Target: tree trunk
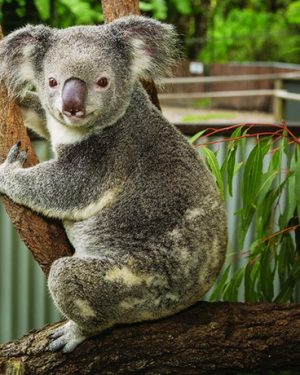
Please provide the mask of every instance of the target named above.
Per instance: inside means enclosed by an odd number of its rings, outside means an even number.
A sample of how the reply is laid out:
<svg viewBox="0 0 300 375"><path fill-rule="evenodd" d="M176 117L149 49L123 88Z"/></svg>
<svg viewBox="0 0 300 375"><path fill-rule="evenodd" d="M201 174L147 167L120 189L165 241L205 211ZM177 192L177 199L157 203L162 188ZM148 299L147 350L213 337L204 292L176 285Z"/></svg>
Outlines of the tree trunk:
<svg viewBox="0 0 300 375"><path fill-rule="evenodd" d="M72 254L71 248L68 241L63 228L60 222L48 219L43 217L23 206L18 205L5 196L1 196L9 217L16 228L20 236L31 252L45 273L48 274L50 266L55 259ZM0 87L0 151L1 163L5 158L11 146L21 140L21 147L28 150L28 159L25 165L27 167L32 166L38 163L37 157L33 149L25 127L23 123L22 116L19 108L15 102L8 99L7 91L3 83ZM2 37L2 33L0 29L0 40Z"/></svg>
<svg viewBox="0 0 300 375"><path fill-rule="evenodd" d="M300 366L300 306L295 304L283 305L271 304L207 303L203 302L167 319L128 326L117 327L102 334L97 338L85 341L72 354L52 353L44 351L47 341L47 336L51 330L49 326L39 331L34 331L17 341L0 346L0 374L25 374L36 375L53 374L57 375L90 374L112 375L127 374L185 374L232 374L248 372L261 372L265 374L267 370L299 370Z"/></svg>
<svg viewBox="0 0 300 375"><path fill-rule="evenodd" d="M138 15L140 14L139 7L139 1L137 0L102 0L101 2L106 23L111 22L116 19L124 16L133 15Z"/></svg>

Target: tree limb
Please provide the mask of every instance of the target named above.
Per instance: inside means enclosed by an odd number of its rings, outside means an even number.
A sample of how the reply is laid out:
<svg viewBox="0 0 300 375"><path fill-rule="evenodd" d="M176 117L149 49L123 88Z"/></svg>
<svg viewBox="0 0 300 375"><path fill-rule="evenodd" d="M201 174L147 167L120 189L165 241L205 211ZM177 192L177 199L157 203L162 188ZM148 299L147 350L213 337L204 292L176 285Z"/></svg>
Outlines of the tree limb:
<svg viewBox="0 0 300 375"><path fill-rule="evenodd" d="M127 326L117 327L83 343L72 354L52 353L44 351L51 325L39 331L33 331L22 339L0 346L0 373L40 375L49 374L63 375L70 374L99 374L103 375L136 374L182 374L186 375L201 374L232 374L248 372L260 372L264 373L268 370L300 370L300 305L292 304L285 305L271 304L209 303L202 302L174 316L162 320ZM17 368L22 368L23 372L12 372Z"/></svg>

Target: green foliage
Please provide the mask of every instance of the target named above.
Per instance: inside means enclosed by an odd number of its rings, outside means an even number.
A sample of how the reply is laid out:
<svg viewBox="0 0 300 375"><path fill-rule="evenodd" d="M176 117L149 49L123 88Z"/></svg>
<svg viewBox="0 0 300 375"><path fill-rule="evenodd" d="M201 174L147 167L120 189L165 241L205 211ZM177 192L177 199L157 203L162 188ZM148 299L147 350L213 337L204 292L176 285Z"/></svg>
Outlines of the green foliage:
<svg viewBox="0 0 300 375"><path fill-rule="evenodd" d="M50 4L50 0L34 0L34 4L36 7L42 20L44 21L50 19L51 13Z"/></svg>
<svg viewBox="0 0 300 375"><path fill-rule="evenodd" d="M267 2L258 0L142 0L139 3L142 14L172 23L176 26L185 46L187 56L191 59L199 59L208 64L216 62L241 61L280 61L294 63L300 63L300 0L280 0ZM0 0L0 21L6 33L27 23L44 23L57 27L64 27L82 24L97 24L103 22L103 17L100 0L31 0Z"/></svg>
<svg viewBox="0 0 300 375"><path fill-rule="evenodd" d="M101 8L100 1L96 0L58 0L54 2L53 0L34 0L31 2L24 0L0 0L0 21L3 25L6 32L27 23L40 23L42 22L57 27L65 27L82 24L95 24L103 22L103 16ZM14 13L20 18L13 17Z"/></svg>
<svg viewBox="0 0 300 375"><path fill-rule="evenodd" d="M288 7L286 13L287 18L290 23L300 24L300 1L298 0L296 1L291 3Z"/></svg>
<svg viewBox="0 0 300 375"><path fill-rule="evenodd" d="M174 5L179 14L186 15L191 15L193 11L192 2L193 1L187 0L172 0L172 2Z"/></svg>
<svg viewBox="0 0 300 375"><path fill-rule="evenodd" d="M75 24L84 24L95 23L103 21L103 16L100 10L100 6L92 7L89 1L85 0L60 0L56 2L56 11L61 20L59 26L66 27ZM34 0L34 3L37 9L42 20L51 22L51 7L50 0Z"/></svg>
<svg viewBox="0 0 300 375"><path fill-rule="evenodd" d="M184 35L187 54L191 59L199 59L206 63L237 61L280 61L294 63L299 63L300 59L300 0L279 0L275 2L266 2L259 0L206 0L201 2L194 0L145 0L140 2L141 11L150 16L173 23L177 26L180 33Z"/></svg>
<svg viewBox="0 0 300 375"><path fill-rule="evenodd" d="M232 9L226 17L221 14L217 14L214 19L214 24L208 31L208 41L199 55L200 59L205 62L210 63L212 59L219 62L236 61L266 61L270 60L295 62L299 61L299 56L295 49L291 55L292 50L300 45L297 33L293 34L293 27L290 25L283 12L273 13L265 11L258 12L254 9L246 8L244 9Z"/></svg>
<svg viewBox="0 0 300 375"><path fill-rule="evenodd" d="M62 20L65 15L69 14L68 20L61 26L69 26L75 24L91 24L98 23L103 21L103 16L100 10L100 1L98 6L93 6L90 1L86 0L59 0L57 7L58 13L61 17ZM72 19L74 20L72 23Z"/></svg>
<svg viewBox="0 0 300 375"><path fill-rule="evenodd" d="M280 133L276 127L273 137L258 135L254 138L240 127L237 127L222 149L222 155L219 155L218 141L207 138L208 142L200 145L199 150L203 155L209 168L214 175L222 196L228 205L232 196L240 196L240 206L229 220L238 220L238 230L230 235L230 239L226 267L217 284L210 298L231 301L243 300L251 302L269 301L286 302L294 301L295 291L300 275L300 263L299 244L296 240L294 233L300 229L298 218L300 213L300 146L290 139L282 126ZM189 141L193 143L202 139L203 131Z"/></svg>
<svg viewBox="0 0 300 375"><path fill-rule="evenodd" d="M166 1L162 0L152 0L148 1L140 1L139 6L141 11L144 12L150 12L154 18L161 20L162 20L166 19L167 15L167 6Z"/></svg>

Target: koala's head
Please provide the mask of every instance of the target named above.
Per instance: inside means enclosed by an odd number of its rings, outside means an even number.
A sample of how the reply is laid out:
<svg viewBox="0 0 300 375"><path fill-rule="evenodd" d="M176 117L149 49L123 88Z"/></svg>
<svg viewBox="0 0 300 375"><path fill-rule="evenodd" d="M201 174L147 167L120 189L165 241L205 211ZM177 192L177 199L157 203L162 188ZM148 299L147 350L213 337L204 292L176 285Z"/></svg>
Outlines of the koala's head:
<svg viewBox="0 0 300 375"><path fill-rule="evenodd" d="M45 110L63 124L67 126L82 127L106 126L112 124L123 115L129 103L135 80L152 78L156 80L169 73L170 68L176 57L176 50L177 39L176 34L172 26L163 24L157 21L137 16L129 16L117 20L109 24L101 26L78 26L65 29L54 29L44 26L27 26L12 33L3 39L0 46L0 77L5 83L12 97L22 96L29 86L34 86Z"/></svg>

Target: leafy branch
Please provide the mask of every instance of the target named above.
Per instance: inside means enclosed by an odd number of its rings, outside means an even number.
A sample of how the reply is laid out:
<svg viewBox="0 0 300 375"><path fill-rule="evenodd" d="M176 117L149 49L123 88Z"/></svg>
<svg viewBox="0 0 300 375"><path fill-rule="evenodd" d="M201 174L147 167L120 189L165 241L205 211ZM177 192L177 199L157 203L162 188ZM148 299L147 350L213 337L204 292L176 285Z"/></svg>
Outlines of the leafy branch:
<svg viewBox="0 0 300 375"><path fill-rule="evenodd" d="M220 129L210 128L195 135L190 140L204 157L210 170L214 174L218 186L226 204L232 204L234 196L239 203L229 222L238 220L236 233L231 233L227 266L210 298L231 301L242 299L251 302L290 302L295 300L295 290L300 274L299 234L300 194L300 141L284 123L279 125L273 124L263 124L267 130L256 131L255 124L242 124ZM226 131L233 131L230 137L218 139L218 135ZM232 256L239 261L234 263L229 260Z"/></svg>

